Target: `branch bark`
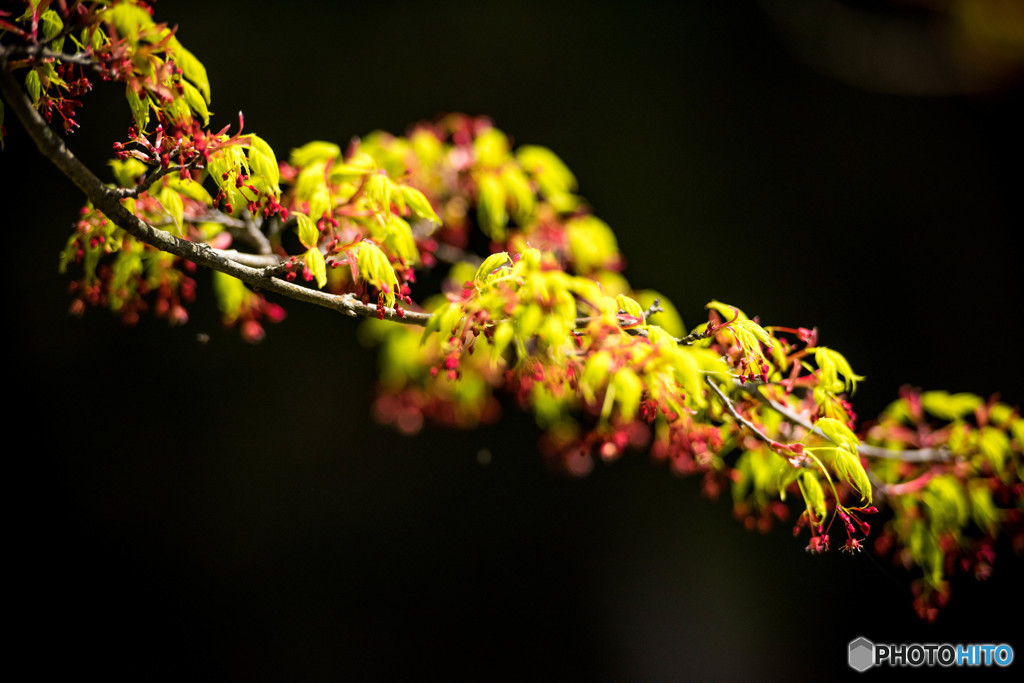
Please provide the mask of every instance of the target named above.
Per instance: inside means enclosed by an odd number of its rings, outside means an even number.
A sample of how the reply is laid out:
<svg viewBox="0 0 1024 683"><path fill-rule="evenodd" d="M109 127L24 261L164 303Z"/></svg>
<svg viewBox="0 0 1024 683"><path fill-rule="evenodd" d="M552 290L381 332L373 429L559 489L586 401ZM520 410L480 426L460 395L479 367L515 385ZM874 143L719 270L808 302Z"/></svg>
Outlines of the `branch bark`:
<svg viewBox="0 0 1024 683"><path fill-rule="evenodd" d="M902 460L906 462L946 462L952 459L952 455L948 450L941 448L911 449L900 451L893 450L866 444L861 444L859 448L860 454L866 457ZM766 396L758 389L759 385L752 385L743 387L762 402L777 412L790 422L798 425L809 431L826 438L822 431L810 422L783 405Z"/></svg>
<svg viewBox="0 0 1024 683"><path fill-rule="evenodd" d="M106 185L80 161L34 109L11 72L7 55L0 52L0 92L41 153L80 189L86 197L116 225L137 239L155 248L203 266L235 277L256 289L274 293L302 302L324 307L352 317L378 317L382 313L384 319L406 324L425 326L430 317L427 313L406 311L401 314L395 309L385 307L379 312L377 307L361 302L352 294L333 295L269 276L264 270L245 265L206 245L178 238L143 222L121 204L119 193Z"/></svg>

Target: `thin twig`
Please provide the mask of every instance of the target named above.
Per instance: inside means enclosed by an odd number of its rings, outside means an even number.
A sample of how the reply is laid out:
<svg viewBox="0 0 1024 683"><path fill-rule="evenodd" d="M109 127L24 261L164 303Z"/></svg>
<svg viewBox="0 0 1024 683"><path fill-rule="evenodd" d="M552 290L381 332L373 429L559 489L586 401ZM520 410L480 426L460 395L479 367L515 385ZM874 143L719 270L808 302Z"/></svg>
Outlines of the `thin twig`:
<svg viewBox="0 0 1024 683"><path fill-rule="evenodd" d="M864 457L901 460L907 462L947 462L953 457L949 451L943 448L910 449L901 451L893 450L866 444L861 444L858 450ZM790 422L827 439L822 430L787 407L770 398L758 389L757 385L748 386L744 383L743 388L763 403L777 412Z"/></svg>
<svg viewBox="0 0 1024 683"><path fill-rule="evenodd" d="M755 437L768 445L774 450L781 448L785 448L786 444L781 443L773 439L763 432L755 425L740 414L732 401L711 378L710 376L706 376L704 380L720 400L725 408L734 419L748 429ZM795 466L800 461L788 456L784 456Z"/></svg>
<svg viewBox="0 0 1024 683"><path fill-rule="evenodd" d="M652 303L644 313L644 319L646 320L653 315L660 312L664 312L665 309L661 306L661 302L659 298L655 298Z"/></svg>
<svg viewBox="0 0 1024 683"><path fill-rule="evenodd" d="M250 267L229 258L206 245L181 239L145 223L122 206L119 193L108 187L69 150L62 139L50 128L32 106L11 73L6 53L0 52L0 92L41 152L82 191L85 196L116 225L137 239L157 249L237 278L255 288L274 293L296 300L331 309L348 316L379 317L396 322L425 326L430 318L430 314L410 311L400 313L394 308L379 308L359 301L353 294L334 295L275 278L266 278L262 270Z"/></svg>
<svg viewBox="0 0 1024 683"><path fill-rule="evenodd" d="M140 183L132 188L115 188L111 190L117 197L122 199L131 198L136 198L151 187L156 181L172 172L180 172L183 167L169 165L165 167L161 167L149 175Z"/></svg>

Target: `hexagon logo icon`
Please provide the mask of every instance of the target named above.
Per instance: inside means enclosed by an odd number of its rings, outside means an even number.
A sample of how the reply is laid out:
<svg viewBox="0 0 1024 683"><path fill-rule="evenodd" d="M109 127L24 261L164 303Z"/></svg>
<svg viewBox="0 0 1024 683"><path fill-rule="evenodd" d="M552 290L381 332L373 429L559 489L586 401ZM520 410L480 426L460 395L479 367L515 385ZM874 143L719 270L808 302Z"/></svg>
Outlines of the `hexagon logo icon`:
<svg viewBox="0 0 1024 683"><path fill-rule="evenodd" d="M850 667L859 672L863 672L874 665L874 644L862 636L855 640L850 642L848 648L848 663Z"/></svg>

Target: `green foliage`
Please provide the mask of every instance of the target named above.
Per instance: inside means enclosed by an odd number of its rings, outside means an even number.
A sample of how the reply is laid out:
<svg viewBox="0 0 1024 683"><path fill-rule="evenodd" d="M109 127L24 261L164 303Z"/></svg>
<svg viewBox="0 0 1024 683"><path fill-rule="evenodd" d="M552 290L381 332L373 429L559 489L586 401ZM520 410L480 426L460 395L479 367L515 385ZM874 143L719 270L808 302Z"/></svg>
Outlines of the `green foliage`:
<svg viewBox="0 0 1024 683"><path fill-rule="evenodd" d="M405 137L376 131L346 146L317 140L290 151L285 163L266 140L242 128L210 131L211 86L204 66L167 25L155 22L143 5L128 1L91 5L73 13L62 4L16 19L27 28L36 20L43 39L67 33L51 46L75 51L58 59L27 58L16 65L32 106L50 121L56 113L70 133L82 83L69 64L84 58L123 87L133 132L115 148L111 169L124 209L151 227L218 253L223 262L238 258L267 264L258 281L271 291L294 292L277 279L306 282L361 313L400 321L411 312L425 329L368 319L361 335L381 347L381 380L375 415L411 434L429 421L466 428L498 419L504 395L532 414L542 432L541 451L556 466L580 475L636 446L678 474L699 475L709 496L729 489L737 515L760 529L796 513L796 529L809 532L808 551L828 550L831 535L845 533L844 550L860 550L877 500L892 510L879 537L905 565L921 568L921 614L929 614L928 601L947 594L949 570L962 566L984 574L997 536L1021 538L1024 423L1016 408L968 394L908 390L865 432L858 432L849 400L862 380L842 354L818 343L817 331L765 326L736 307L716 300L707 303L708 317L687 334L679 313L666 297L629 284L614 231L576 195L577 181L561 159L543 146L517 147L487 119L453 115L414 126ZM74 272L72 311L104 305L130 323L146 312L183 324L195 292L194 264L158 250L124 223L117 225L90 204L85 207L60 258L60 272ZM225 325L237 327L247 341L260 341L264 323L281 321L284 310L230 275L216 271L211 284ZM416 275L430 274L441 290L425 292ZM486 254L469 253L467 244L490 242ZM28 48L39 37L25 30Z"/></svg>

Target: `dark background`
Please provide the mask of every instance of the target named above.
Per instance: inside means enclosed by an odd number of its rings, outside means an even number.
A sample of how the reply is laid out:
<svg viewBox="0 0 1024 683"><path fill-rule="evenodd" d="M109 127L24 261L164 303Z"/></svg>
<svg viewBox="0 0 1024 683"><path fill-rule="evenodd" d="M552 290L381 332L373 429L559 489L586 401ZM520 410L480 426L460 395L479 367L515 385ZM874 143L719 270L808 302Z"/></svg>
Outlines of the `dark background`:
<svg viewBox="0 0 1024 683"><path fill-rule="evenodd" d="M410 440L371 424L374 352L358 346L355 321L299 305L255 347L220 329L205 286L187 327L170 329L150 320L128 329L99 309L73 319L56 259L81 200L69 182L35 158L20 125L9 117L7 148L0 157L4 228L18 246L8 257L9 424L9 592L18 650L42 673L68 669L154 679L178 675L266 679L347 678L817 679L847 674L846 643L861 635L877 642L1010 642L1020 651L1021 561L1005 550L990 582L956 581L952 604L932 626L914 617L907 574L868 556L809 556L784 525L766 536L744 532L725 501L704 501L695 481L679 480L638 453L577 481L545 470L532 420L510 408L500 425L465 433L431 429ZM1020 152L1019 72L966 76L942 36L943 18L900 3L795 3L858 13L788 15L772 3L382 2L294 2L159 3L156 19L180 24L179 37L210 70L215 127L235 120L236 111L280 153L313 138L338 141L379 128L402 132L411 122L449 110L489 115L518 142L548 145L572 167L595 211L617 231L632 283L668 294L691 325L711 297L733 303L768 324L820 326L823 344L839 349L866 378L855 399L862 417L878 414L903 383L1021 400ZM130 120L115 87L93 92L72 148L99 170ZM912 55L886 53L892 26Z"/></svg>

